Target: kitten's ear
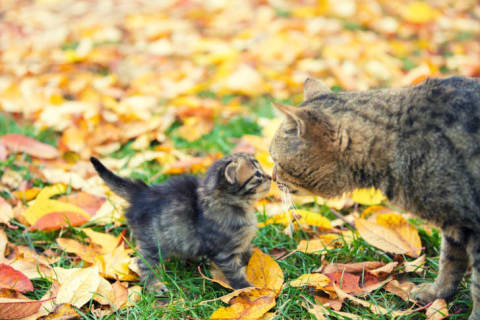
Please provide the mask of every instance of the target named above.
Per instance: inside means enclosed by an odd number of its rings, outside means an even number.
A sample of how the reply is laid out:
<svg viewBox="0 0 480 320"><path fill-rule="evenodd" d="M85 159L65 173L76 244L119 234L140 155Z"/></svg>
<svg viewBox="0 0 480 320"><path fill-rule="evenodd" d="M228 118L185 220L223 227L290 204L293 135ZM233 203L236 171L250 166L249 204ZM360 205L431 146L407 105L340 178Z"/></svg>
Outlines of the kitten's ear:
<svg viewBox="0 0 480 320"><path fill-rule="evenodd" d="M297 136L301 139L307 141L317 141L326 145L328 145L338 151L344 151L348 146L350 139L347 130L334 122L333 118L327 116L320 111L305 107L300 108L277 104L273 105L280 111L285 114L292 125L296 125L297 131Z"/></svg>
<svg viewBox="0 0 480 320"><path fill-rule="evenodd" d="M232 161L226 166L225 171L225 177L228 183L233 184L236 182L236 174L238 163L235 159L234 161Z"/></svg>
<svg viewBox="0 0 480 320"><path fill-rule="evenodd" d="M304 82L304 100L308 100L318 95L323 93L327 93L331 92L330 88L323 82L320 80L314 78L308 77Z"/></svg>

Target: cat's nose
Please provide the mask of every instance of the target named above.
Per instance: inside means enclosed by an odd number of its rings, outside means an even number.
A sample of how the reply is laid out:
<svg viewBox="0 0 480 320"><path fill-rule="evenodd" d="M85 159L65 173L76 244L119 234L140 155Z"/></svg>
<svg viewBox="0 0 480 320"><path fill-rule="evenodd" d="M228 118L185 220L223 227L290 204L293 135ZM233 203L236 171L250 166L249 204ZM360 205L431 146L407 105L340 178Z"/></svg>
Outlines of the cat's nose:
<svg viewBox="0 0 480 320"><path fill-rule="evenodd" d="M272 175L272 179L275 183L276 181L276 165L274 165Z"/></svg>

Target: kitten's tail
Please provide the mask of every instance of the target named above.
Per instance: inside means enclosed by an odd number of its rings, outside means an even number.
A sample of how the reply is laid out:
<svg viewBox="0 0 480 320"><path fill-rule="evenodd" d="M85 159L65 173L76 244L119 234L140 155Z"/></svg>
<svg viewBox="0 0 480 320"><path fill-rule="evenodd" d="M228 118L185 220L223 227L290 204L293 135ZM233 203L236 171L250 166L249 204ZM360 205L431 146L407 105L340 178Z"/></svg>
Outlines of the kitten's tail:
<svg viewBox="0 0 480 320"><path fill-rule="evenodd" d="M90 160L96 170L100 176L105 182L115 193L130 202L136 193L147 188L149 187L143 182L139 180L133 180L120 177L116 175L111 171L106 168L97 158L91 156Z"/></svg>

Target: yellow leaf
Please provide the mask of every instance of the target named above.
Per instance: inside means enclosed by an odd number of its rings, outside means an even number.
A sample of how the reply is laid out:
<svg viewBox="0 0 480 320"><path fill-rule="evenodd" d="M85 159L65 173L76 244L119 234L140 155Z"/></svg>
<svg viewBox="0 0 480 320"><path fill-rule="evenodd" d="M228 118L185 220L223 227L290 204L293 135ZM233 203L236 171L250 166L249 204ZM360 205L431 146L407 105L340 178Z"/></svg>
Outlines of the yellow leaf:
<svg viewBox="0 0 480 320"><path fill-rule="evenodd" d="M61 248L66 251L70 253L76 254L78 256L83 260L88 263L93 264L95 261L96 256L102 253L100 249L85 245L73 239L63 238L57 238L56 241Z"/></svg>
<svg viewBox="0 0 480 320"><path fill-rule="evenodd" d="M61 194L66 192L66 188L67 189L65 184L59 183L61 184L57 184L43 188L38 194L36 199L38 200L43 199L48 199L52 197L53 196Z"/></svg>
<svg viewBox="0 0 480 320"><path fill-rule="evenodd" d="M328 235L323 235L322 234L323 238L318 238L307 240L301 240L296 250L302 252L309 254L313 253L314 254L324 254L326 249L331 249L335 247L334 244L340 239L338 235L332 234Z"/></svg>
<svg viewBox="0 0 480 320"><path fill-rule="evenodd" d="M422 274L424 271L424 266L426 259L425 253L424 255L422 255L416 259L412 261L405 262L404 264L405 272L414 272L420 274Z"/></svg>
<svg viewBox="0 0 480 320"><path fill-rule="evenodd" d="M386 200L386 198L381 191L376 189L372 187L373 188L358 189L354 190L352 194L352 200L360 204L367 205L374 205L379 204Z"/></svg>
<svg viewBox="0 0 480 320"><path fill-rule="evenodd" d="M88 219L90 219L90 215L82 209L74 205L69 203L56 200L52 200L47 198L39 198L40 194L39 195L33 204L28 208L22 214L30 225L34 225L39 219L48 214L52 213L69 212L73 213L77 213L83 216Z"/></svg>
<svg viewBox="0 0 480 320"><path fill-rule="evenodd" d="M54 273L57 277L57 279L60 284L56 297L56 304L68 303L78 308L80 308L92 298L94 293L99 286L101 279L97 266L85 268L77 268L67 269L56 267Z"/></svg>
<svg viewBox="0 0 480 320"><path fill-rule="evenodd" d="M272 290L278 294L281 289L283 284L284 278L283 272L278 264L274 259L267 255L263 253L258 249L256 249L253 254L248 264L246 271L246 276L248 281L254 285L259 288L266 288Z"/></svg>
<svg viewBox="0 0 480 320"><path fill-rule="evenodd" d="M99 232L97 232L89 228L82 229L87 235L93 243L99 245L102 249L102 253L107 253L111 252L118 246L121 241L121 236L116 237L110 234Z"/></svg>
<svg viewBox="0 0 480 320"><path fill-rule="evenodd" d="M448 310L448 308L445 300L443 299L437 299L427 308L426 313L427 320L439 320L443 319L447 316L449 315Z"/></svg>
<svg viewBox="0 0 480 320"><path fill-rule="evenodd" d="M408 22L421 24L429 22L435 19L439 15L438 11L431 7L428 3L419 1L414 1L409 4L406 8L404 12L404 17Z"/></svg>
<svg viewBox="0 0 480 320"><path fill-rule="evenodd" d="M129 256L132 250L126 249L122 246L118 246L118 247L111 251L102 255L97 255L95 260L95 264L99 267L100 272L104 277L112 279L118 279L124 281L133 281L139 278L130 270L129 266L133 258Z"/></svg>
<svg viewBox="0 0 480 320"><path fill-rule="evenodd" d="M418 257L421 251L421 241L417 230L402 217L400 215L392 216L394 214L386 214L388 217L380 217L383 215L379 215L380 219L374 222L360 218L355 219L355 226L361 237L370 244L384 251L399 254L406 254L413 257Z"/></svg>
<svg viewBox="0 0 480 320"><path fill-rule="evenodd" d="M251 297L242 295L234 299L236 301L230 306L226 307L222 307L216 310L210 317L211 320L230 319L252 319L258 319L264 315L270 309L275 306L275 298L271 296Z"/></svg>
<svg viewBox="0 0 480 320"><path fill-rule="evenodd" d="M329 220L320 214L306 210L297 209L295 210L290 210L281 214L276 215L268 219L265 223L265 225L275 223L282 224L287 226L293 221L294 221L301 225L306 225L315 226L324 229L332 229L332 226Z"/></svg>
<svg viewBox="0 0 480 320"><path fill-rule="evenodd" d="M326 286L330 283L330 279L326 276L324 274L318 273L314 273L312 274L304 274L299 277L296 279L290 282L290 286L295 287L309 286L314 287L317 289L320 289Z"/></svg>

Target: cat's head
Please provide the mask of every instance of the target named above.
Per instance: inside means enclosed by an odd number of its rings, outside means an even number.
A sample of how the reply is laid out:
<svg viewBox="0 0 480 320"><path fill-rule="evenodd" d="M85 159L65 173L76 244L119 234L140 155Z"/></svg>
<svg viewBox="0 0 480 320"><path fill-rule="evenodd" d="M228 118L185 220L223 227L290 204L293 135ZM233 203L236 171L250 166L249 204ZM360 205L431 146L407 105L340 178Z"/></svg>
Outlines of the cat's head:
<svg viewBox="0 0 480 320"><path fill-rule="evenodd" d="M326 197L334 197L342 194L348 187L348 173L341 165L342 154L349 144L349 138L347 133L333 117L328 115L323 112L319 101L328 101L328 99L319 99L321 95L335 95L328 87L318 80L309 78L305 81L304 88L305 101L301 107L297 107L275 104L276 108L286 117L276 132L270 146L270 154L275 164L274 168L273 179L283 188L296 195L314 194Z"/></svg>
<svg viewBox="0 0 480 320"><path fill-rule="evenodd" d="M205 185L207 189L212 191L216 190L222 194L234 196L242 199L255 201L264 197L269 193L271 182L271 177L264 172L259 163L252 154L240 153L236 153L218 160L208 169L205 181Z"/></svg>

